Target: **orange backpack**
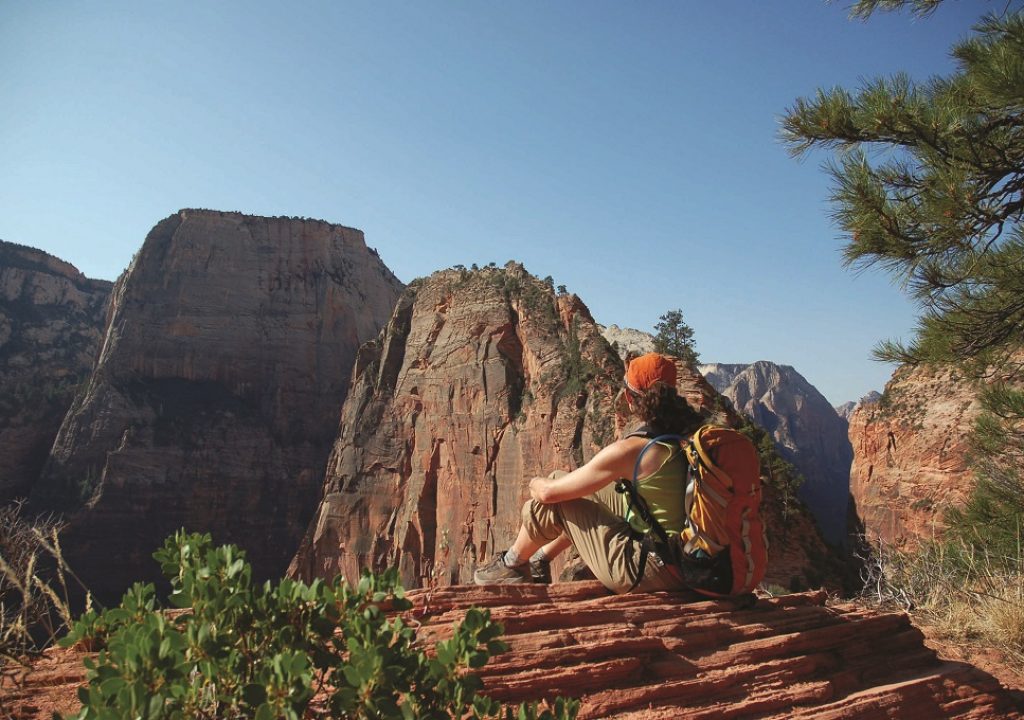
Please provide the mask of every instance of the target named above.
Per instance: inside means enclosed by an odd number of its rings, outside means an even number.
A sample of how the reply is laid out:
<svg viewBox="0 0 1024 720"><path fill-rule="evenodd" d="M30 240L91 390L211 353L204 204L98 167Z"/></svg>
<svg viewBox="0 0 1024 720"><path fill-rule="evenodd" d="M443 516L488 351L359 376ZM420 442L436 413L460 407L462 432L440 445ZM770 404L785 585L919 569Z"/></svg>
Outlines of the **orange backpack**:
<svg viewBox="0 0 1024 720"><path fill-rule="evenodd" d="M736 430L706 424L689 438L672 435L654 437L641 452L636 464L637 471L643 454L657 442L678 442L688 465L685 482L681 489L685 494L686 524L676 543L672 543L637 491L635 470L632 485L625 483L622 492L628 493L629 503L647 524L654 536L650 544L669 567L695 563L717 567L731 573L731 588L723 593L721 584L714 590L707 587L691 586L694 590L713 597L742 595L750 592L763 580L767 565L768 542L759 510L761 498L760 460L756 448L748 438ZM682 547L673 552L669 549L674 545Z"/></svg>

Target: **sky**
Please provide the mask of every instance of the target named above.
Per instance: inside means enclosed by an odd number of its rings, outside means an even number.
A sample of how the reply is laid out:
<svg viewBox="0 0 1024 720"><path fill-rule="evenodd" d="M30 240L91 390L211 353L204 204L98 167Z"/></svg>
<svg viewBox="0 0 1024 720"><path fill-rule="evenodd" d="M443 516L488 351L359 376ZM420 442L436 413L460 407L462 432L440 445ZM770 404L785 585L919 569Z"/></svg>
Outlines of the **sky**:
<svg viewBox="0 0 1024 720"><path fill-rule="evenodd" d="M793 160L779 138L779 119L797 98L834 85L854 89L867 79L903 70L920 82L956 69L948 51L986 11L1002 9L982 0L948 0L928 19L881 12L866 22L848 19L848 4L811 0L646 0L392 1L256 2L0 1L0 239L43 249L95 278L116 279L156 222L185 207L316 218L358 228L402 282L454 265L516 262L581 296L598 322L651 331L666 310L681 308L703 362L745 363L763 359L793 366L835 405L883 388L894 368L870 358L880 340L910 337L918 310L882 270L843 267L843 238L832 221L824 153Z"/></svg>

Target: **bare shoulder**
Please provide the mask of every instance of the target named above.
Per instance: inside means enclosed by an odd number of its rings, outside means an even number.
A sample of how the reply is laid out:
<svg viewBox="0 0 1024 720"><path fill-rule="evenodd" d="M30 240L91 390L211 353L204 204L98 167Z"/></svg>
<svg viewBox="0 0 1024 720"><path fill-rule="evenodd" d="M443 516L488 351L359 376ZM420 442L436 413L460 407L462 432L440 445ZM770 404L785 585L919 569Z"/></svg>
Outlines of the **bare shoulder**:
<svg viewBox="0 0 1024 720"><path fill-rule="evenodd" d="M590 462L613 471L619 475L624 475L627 471L632 472L633 466L646 442L643 438L634 437L620 439L606 446L594 456Z"/></svg>

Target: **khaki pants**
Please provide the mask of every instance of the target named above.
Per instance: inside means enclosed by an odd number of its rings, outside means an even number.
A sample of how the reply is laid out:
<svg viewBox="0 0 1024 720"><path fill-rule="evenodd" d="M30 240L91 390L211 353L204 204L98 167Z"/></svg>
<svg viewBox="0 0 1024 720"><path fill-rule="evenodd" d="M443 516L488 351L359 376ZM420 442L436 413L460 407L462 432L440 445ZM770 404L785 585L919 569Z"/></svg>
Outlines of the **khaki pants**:
<svg viewBox="0 0 1024 720"><path fill-rule="evenodd" d="M609 590L618 593L626 593L635 581L641 552L638 543L631 540L631 528L623 518L625 511L624 496L616 492L612 483L590 496L558 503L543 504L531 499L522 508L522 522L531 539L550 542L564 532L571 540L580 556L595 575ZM657 556L649 554L643 579L637 586L636 591L676 590L684 587L680 581L665 568ZM566 473L557 470L548 477L555 480Z"/></svg>

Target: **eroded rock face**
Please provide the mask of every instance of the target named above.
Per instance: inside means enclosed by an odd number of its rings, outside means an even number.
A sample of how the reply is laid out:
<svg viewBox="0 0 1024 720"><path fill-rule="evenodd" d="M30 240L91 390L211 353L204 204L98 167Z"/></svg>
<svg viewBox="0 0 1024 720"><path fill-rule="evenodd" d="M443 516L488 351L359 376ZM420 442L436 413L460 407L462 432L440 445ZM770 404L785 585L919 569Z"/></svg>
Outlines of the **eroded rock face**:
<svg viewBox="0 0 1024 720"><path fill-rule="evenodd" d="M236 213L184 210L159 223L114 289L110 318L96 370L64 422L33 502L70 513L71 525L65 538L70 561L94 591L109 597L134 581L159 574L149 554L177 527L212 532L216 542L234 542L248 551L258 576L280 575L294 551L317 502L320 483L358 346L376 333L390 314L402 286L355 230L322 222L245 216Z"/></svg>
<svg viewBox="0 0 1024 720"><path fill-rule="evenodd" d="M564 695L581 700L579 719L667 720L678 718L829 718L835 720L880 720L899 717L986 719L1023 717L1024 696L1004 687L994 677L966 663L942 661L924 644L922 634L904 613L877 612L850 604L827 605L824 591L760 599L752 609L741 609L727 601L697 601L688 593L646 593L611 596L596 582L546 586L464 587L410 592L418 627L427 639L445 640L468 607L485 607L504 627L508 651L497 656L479 672L487 694L509 704Z"/></svg>
<svg viewBox="0 0 1024 720"><path fill-rule="evenodd" d="M39 250L0 241L0 504L28 493L41 471L64 416L71 404L78 386L85 380L92 368L99 350L112 283L87 278L71 265Z"/></svg>
<svg viewBox="0 0 1024 720"><path fill-rule="evenodd" d="M735 408L771 434L782 457L794 465L805 479L798 493L816 518L826 538L834 544L842 543L846 534L850 466L854 455L847 434L847 425L823 395L792 367L764 361L747 365L714 364L701 366L700 370L712 385L730 400Z"/></svg>
<svg viewBox="0 0 1024 720"><path fill-rule="evenodd" d="M406 587L470 582L475 563L512 544L530 477L576 468L615 436L613 398L620 388L624 368L577 297L557 294L513 263L506 268L474 272L442 271L406 291L382 336L361 350L350 394L343 410L339 436L328 464L323 500L289 572L300 577L357 576L360 569L398 565ZM823 543L809 518L797 508L785 514L769 489L765 505L773 548L768 580L786 587L829 575ZM679 390L693 407L717 408L717 394L696 370L680 365ZM723 421L736 424L734 414Z"/></svg>
<svg viewBox="0 0 1024 720"><path fill-rule="evenodd" d="M962 504L975 482L967 465L968 436L981 409L975 383L950 369L905 366L898 369L888 384L882 400L861 405L851 416L849 435L855 453L851 473L851 492L869 538L912 549L923 539L930 539L944 532L942 518L945 508Z"/></svg>
<svg viewBox="0 0 1024 720"><path fill-rule="evenodd" d="M574 295L559 295L512 263L504 269L485 269L477 272L441 271L405 292L381 337L361 350L349 398L343 410L339 436L328 464L323 500L290 572L303 576L358 576L359 568L398 565L406 587L418 587L432 578L444 584L470 580L476 561L508 546L514 538L529 477L577 467L612 436L612 402L623 367L600 335L586 307Z"/></svg>

